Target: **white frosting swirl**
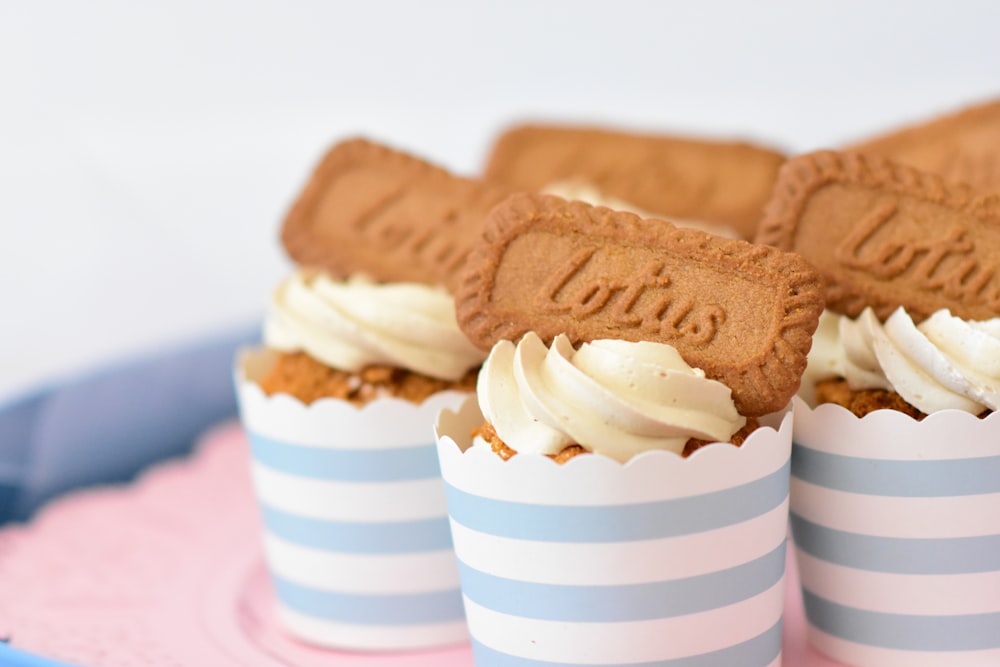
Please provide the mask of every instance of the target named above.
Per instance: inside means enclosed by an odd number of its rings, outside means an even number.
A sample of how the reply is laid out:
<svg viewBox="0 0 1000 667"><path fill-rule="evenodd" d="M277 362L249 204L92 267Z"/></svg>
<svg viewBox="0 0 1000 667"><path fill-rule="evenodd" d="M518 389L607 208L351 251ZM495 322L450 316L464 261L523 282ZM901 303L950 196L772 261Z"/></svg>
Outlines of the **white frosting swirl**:
<svg viewBox="0 0 1000 667"><path fill-rule="evenodd" d="M615 210L630 212L647 219L663 219L665 214L648 212L624 200L606 195L595 187L578 181L568 180L552 183L542 188L543 193L555 195L567 200L579 200L595 206L602 206ZM738 234L730 227L724 224L707 223L677 218L667 215L669 221L680 227L697 229L728 238L740 238Z"/></svg>
<svg viewBox="0 0 1000 667"><path fill-rule="evenodd" d="M738 414L728 387L706 377L702 370L689 367L672 346L656 343L598 339L575 350L565 335L559 335L548 349L536 334L528 332L516 346L507 340L496 343L480 374L477 387L480 409L503 441L516 451L555 454L574 442L591 451L625 462L634 455L650 449L665 449L680 453L690 438L726 441L747 422Z"/></svg>
<svg viewBox="0 0 1000 667"><path fill-rule="evenodd" d="M835 377L844 377L851 389L884 389L896 391L904 400L925 413L956 408L976 415L987 409L1000 410L1000 318L982 322L966 321L954 316L947 310L940 310L916 326L903 308L899 308L882 324L869 308L853 319L825 313L816 334L806 376L814 381Z"/></svg>
<svg viewBox="0 0 1000 667"><path fill-rule="evenodd" d="M453 298L445 289L412 283L378 284L358 276L339 282L321 274L310 274L299 271L283 281L274 291L264 329L264 339L267 346L286 352L301 351L334 368L345 371L356 371L370 364L385 364L403 368L440 379L458 380L486 356L471 343L458 327L455 318Z"/></svg>

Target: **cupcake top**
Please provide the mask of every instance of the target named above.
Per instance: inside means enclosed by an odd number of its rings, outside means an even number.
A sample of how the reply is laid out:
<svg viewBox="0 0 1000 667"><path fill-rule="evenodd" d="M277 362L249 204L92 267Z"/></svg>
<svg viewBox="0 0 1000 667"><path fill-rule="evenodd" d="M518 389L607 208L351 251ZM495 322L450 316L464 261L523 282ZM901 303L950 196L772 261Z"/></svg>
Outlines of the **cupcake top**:
<svg viewBox="0 0 1000 667"><path fill-rule="evenodd" d="M303 352L309 359L336 371L379 373L398 370L410 371L434 380L459 381L486 356L471 345L457 327L452 297L447 290L466 257L470 243L478 234L480 221L492 205L507 194L507 189L481 181L459 178L430 163L363 139L351 139L337 144L323 157L284 221L281 236L286 251L299 268L273 291L265 327L265 344L286 353Z"/></svg>
<svg viewBox="0 0 1000 667"><path fill-rule="evenodd" d="M373 364L383 364L405 369L443 380L459 380L472 368L480 364L486 355L469 342L456 323L453 298L444 288L412 283L379 284L358 275L343 281L335 280L325 274L299 270L283 281L273 292L264 330L265 343L271 348L286 352L301 351L333 368L344 371L358 371Z"/></svg>
<svg viewBox="0 0 1000 667"><path fill-rule="evenodd" d="M997 409L1000 399L1000 278L994 266L1000 247L1000 195L978 195L966 185L943 182L940 178L870 156L825 151L793 158L782 169L757 240L800 253L816 265L824 279L827 310L811 351L806 377L809 384L835 378L845 387L826 397L860 414L882 407L891 407L920 415L953 408L974 414Z"/></svg>
<svg viewBox="0 0 1000 667"><path fill-rule="evenodd" d="M504 443L516 443L517 451L554 455L572 445L625 462L636 454L655 448L681 453L689 440L728 441L747 421L737 411L728 386L706 378L703 371L690 367L672 346L660 343L597 339L574 349L566 335L558 335L548 349L537 335L529 331L517 344L504 340L495 344L478 378L477 392L481 412Z"/></svg>
<svg viewBox="0 0 1000 667"><path fill-rule="evenodd" d="M783 409L796 391L822 306L819 279L801 257L610 209L547 195L518 194L508 198L489 213L481 241L473 247L456 299L457 318L463 331L483 349L492 350L478 378L477 395L486 423L475 434L503 459L524 451L548 455L561 462L581 452L597 452L622 462L652 448L686 454L714 441L738 444L759 424L755 417Z"/></svg>
<svg viewBox="0 0 1000 667"><path fill-rule="evenodd" d="M908 403L926 414L946 409L957 409L974 414L1000 409L1000 317L984 321L969 321L953 316L949 310L939 310L916 325L905 309L899 308L882 323L868 307L856 319L825 312L815 336L806 374L812 383L833 378L844 378L851 390L881 389L896 392Z"/></svg>

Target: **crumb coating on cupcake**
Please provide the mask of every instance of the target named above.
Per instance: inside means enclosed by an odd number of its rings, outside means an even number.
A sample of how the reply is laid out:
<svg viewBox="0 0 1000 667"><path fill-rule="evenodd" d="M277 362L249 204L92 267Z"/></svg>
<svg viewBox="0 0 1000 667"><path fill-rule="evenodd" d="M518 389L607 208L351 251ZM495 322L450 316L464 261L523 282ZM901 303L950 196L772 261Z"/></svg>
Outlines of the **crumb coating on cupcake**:
<svg viewBox="0 0 1000 667"><path fill-rule="evenodd" d="M289 394L308 404L323 398L333 398L347 401L360 406L378 398L395 397L419 404L436 393L448 390L471 392L475 390L477 369L470 371L463 377L456 381L438 379L400 368L383 365L370 365L356 372L351 372L334 369L300 352L280 354L268 373L259 383L262 390L269 395L281 393Z"/></svg>
<svg viewBox="0 0 1000 667"><path fill-rule="evenodd" d="M471 435L474 440L478 438L490 447L492 451L504 460L508 460L519 453L507 445L497 434L490 422L485 422L472 431ZM579 455L589 452L579 444L573 443L554 454L547 454L548 457L561 464ZM747 419L746 424L730 438L729 443L738 447L742 445L750 434L759 427L759 421L752 417ZM686 458L699 449L716 441L691 438L687 441L681 455Z"/></svg>

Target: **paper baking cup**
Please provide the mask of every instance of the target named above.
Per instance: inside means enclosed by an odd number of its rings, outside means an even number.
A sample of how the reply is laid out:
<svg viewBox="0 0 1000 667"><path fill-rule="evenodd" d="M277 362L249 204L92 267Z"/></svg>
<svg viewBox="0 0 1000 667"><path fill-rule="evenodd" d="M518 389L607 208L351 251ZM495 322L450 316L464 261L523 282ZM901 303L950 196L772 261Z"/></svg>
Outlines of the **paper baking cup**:
<svg viewBox="0 0 1000 667"><path fill-rule="evenodd" d="M604 456L582 455L561 466L541 455L520 454L505 462L486 448L471 448L469 432L483 420L473 397L456 413L444 410L437 423L438 447L476 664L482 667L550 667L554 665L636 665L666 667L758 667L780 664L791 432L790 414L780 423L780 430L759 428L742 447L709 445L686 459L665 451L645 452L624 465Z"/></svg>
<svg viewBox="0 0 1000 667"><path fill-rule="evenodd" d="M881 410L859 419L838 405L822 405L814 410L796 399L791 492L791 520L811 645L839 661L862 667L1000 665L1000 414L983 419L952 409L931 415L920 423L897 411Z"/></svg>
<svg viewBox="0 0 1000 667"><path fill-rule="evenodd" d="M297 637L322 646L372 651L429 648L467 640L457 568L449 530L444 490L433 439L433 422L441 408L458 406L468 394L452 391L438 393L419 405L393 398L378 399L360 408L341 400L321 399L308 406L288 394L266 396L255 382L274 360L269 352L242 353L238 367L237 387L241 416L252 450L252 477L262 517L266 561L272 578L279 617L285 628Z"/></svg>

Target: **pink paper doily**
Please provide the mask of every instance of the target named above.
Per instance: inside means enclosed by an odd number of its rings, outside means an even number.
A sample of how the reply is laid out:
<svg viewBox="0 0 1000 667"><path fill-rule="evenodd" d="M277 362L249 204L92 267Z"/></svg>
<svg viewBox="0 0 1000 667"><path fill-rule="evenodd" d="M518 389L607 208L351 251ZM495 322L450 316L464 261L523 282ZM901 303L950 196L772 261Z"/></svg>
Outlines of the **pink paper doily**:
<svg viewBox="0 0 1000 667"><path fill-rule="evenodd" d="M468 646L410 654L357 654L314 648L283 635L271 613L271 592L261 553L258 517L251 489L245 435L237 423L222 426L207 434L191 458L156 466L131 485L78 492L47 506L30 524L0 530L0 637L10 638L11 646L49 658L92 667L188 667L206 664L221 667L472 667L472 655ZM784 664L789 667L835 667L840 665L805 647L805 624L793 565L790 559L785 620Z"/></svg>

